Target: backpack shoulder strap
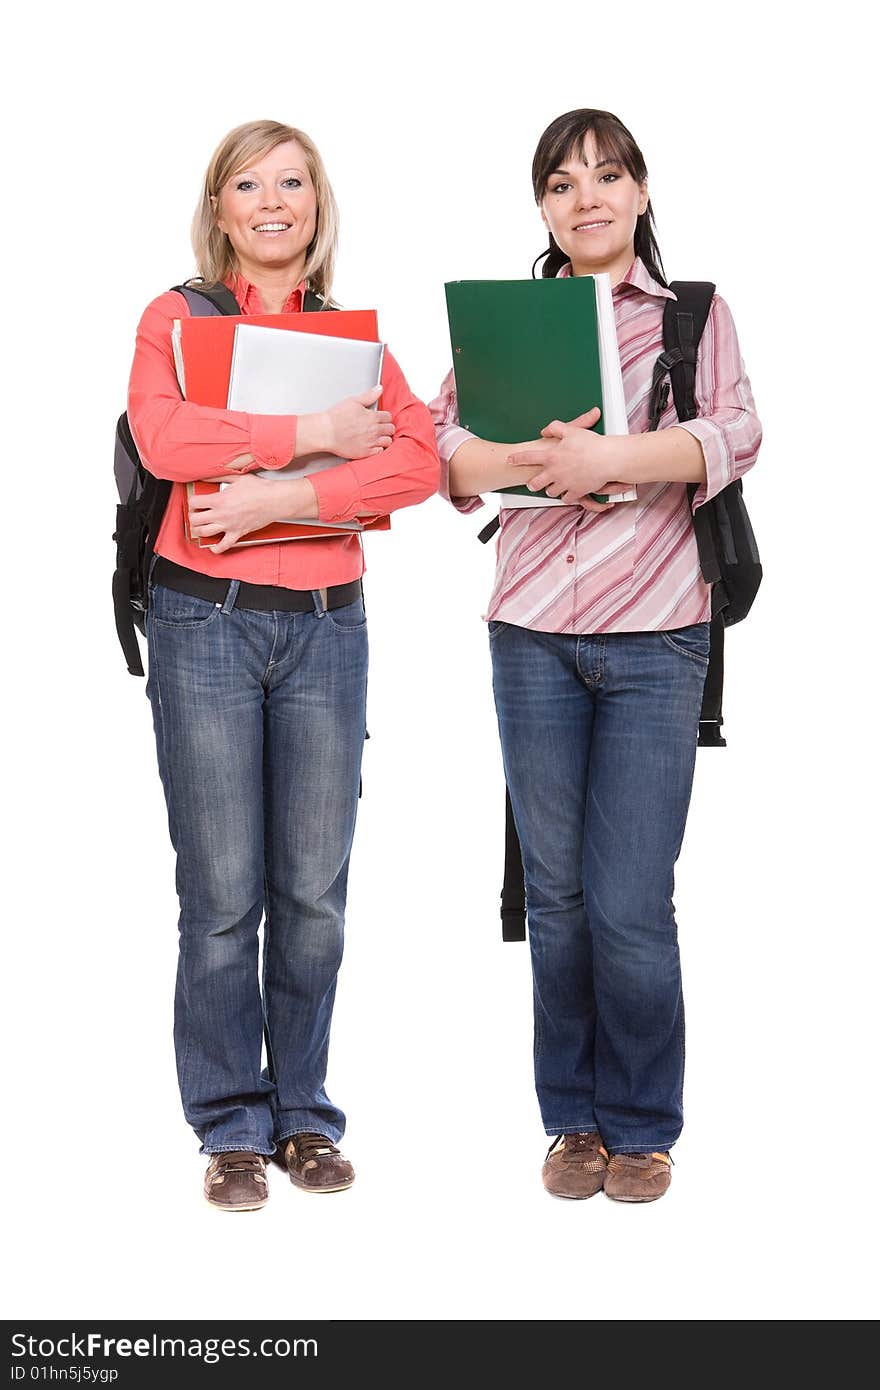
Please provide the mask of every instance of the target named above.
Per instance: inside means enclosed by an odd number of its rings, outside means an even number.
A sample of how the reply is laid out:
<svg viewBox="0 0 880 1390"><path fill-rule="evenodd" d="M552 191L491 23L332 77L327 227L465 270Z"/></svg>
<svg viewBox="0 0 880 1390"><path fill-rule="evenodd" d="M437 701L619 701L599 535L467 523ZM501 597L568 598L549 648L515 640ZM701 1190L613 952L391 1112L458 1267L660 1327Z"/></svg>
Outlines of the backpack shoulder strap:
<svg viewBox="0 0 880 1390"><path fill-rule="evenodd" d="M677 415L681 421L696 418L697 408L694 393L698 347L707 321L716 287L712 282L674 281L669 287L676 296L676 300L667 300L664 309L663 322L664 352L659 360L669 371Z"/></svg>
<svg viewBox="0 0 880 1390"><path fill-rule="evenodd" d="M114 536L117 547L116 568L113 579L113 597L117 631L130 674L144 676L144 670L135 632L136 625L143 633L148 597L148 575L153 548L172 490L171 481L156 477L143 467L125 412L118 421L114 465L120 499ZM199 281L171 287L185 298L192 316L238 315L242 310L233 295L223 284L208 286Z"/></svg>
<svg viewBox="0 0 880 1390"><path fill-rule="evenodd" d="M194 316L202 316L217 314L236 316L241 314L241 308L231 291L223 284L209 286L197 283L174 285L172 289L184 296ZM307 288L303 300L303 312L332 311L332 307L327 305L322 297Z"/></svg>
<svg viewBox="0 0 880 1390"><path fill-rule="evenodd" d="M328 305L322 297L310 289L306 289L303 299L303 312L333 311L332 306Z"/></svg>
<svg viewBox="0 0 880 1390"><path fill-rule="evenodd" d="M209 316L213 315L236 316L241 314L241 308L231 291L223 284L208 286L204 284L189 284L176 285L170 288L184 296L193 316Z"/></svg>

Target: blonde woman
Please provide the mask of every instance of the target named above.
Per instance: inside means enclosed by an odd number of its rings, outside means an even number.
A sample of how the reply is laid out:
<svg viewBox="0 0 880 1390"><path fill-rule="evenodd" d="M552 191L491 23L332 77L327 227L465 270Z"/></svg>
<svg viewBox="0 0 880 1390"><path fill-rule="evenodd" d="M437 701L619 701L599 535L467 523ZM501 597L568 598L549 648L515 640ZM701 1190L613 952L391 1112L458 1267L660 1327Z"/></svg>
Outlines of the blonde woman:
<svg viewBox="0 0 880 1390"><path fill-rule="evenodd" d="M175 1046L183 1110L210 1160L204 1187L209 1203L224 1210L253 1210L267 1202L266 1158L275 1157L295 1185L310 1191L339 1191L354 1182L354 1169L338 1148L346 1120L325 1089L330 1023L342 947L348 866L356 813L365 718L367 631L361 584L364 557L357 534L233 549L242 534L288 515L342 522L422 502L436 489L439 469L430 417L386 351L379 410L378 389L312 416L259 416L189 404L180 397L172 356L171 323L189 312L183 296L170 291L151 302L140 321L130 384L129 420L144 463L153 474L174 484L155 548L147 623L150 699L178 873L180 950L175 1007ZM222 140L210 161L192 231L197 264L204 281L228 286L245 314L299 312L309 291L329 306L337 241L337 208L318 150L302 130L262 120L238 127ZM329 451L349 461L305 480L269 481L251 475L315 451ZM183 523L188 480L229 477L222 492L190 504L192 535L215 540L208 548L188 541ZM263 979L258 976L258 930L264 928ZM264 1031L268 1061L260 1070Z"/></svg>

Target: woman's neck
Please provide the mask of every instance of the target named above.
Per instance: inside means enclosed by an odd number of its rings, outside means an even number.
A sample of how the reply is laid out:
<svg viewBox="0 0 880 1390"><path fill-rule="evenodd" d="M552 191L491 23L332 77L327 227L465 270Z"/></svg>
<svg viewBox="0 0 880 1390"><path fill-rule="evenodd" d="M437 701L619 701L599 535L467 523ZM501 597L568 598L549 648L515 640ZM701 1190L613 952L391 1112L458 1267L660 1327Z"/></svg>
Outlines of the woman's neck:
<svg viewBox="0 0 880 1390"><path fill-rule="evenodd" d="M302 280L303 263L298 265L293 270L288 266L275 269L259 266L240 266L238 272L253 285L259 293L264 313L273 314L281 313L291 293Z"/></svg>
<svg viewBox="0 0 880 1390"><path fill-rule="evenodd" d="M610 275L612 287L616 286L625 278L631 267L635 258L634 248L630 248L628 251L605 263L592 265L576 264L572 261L572 276L576 277L606 273Z"/></svg>

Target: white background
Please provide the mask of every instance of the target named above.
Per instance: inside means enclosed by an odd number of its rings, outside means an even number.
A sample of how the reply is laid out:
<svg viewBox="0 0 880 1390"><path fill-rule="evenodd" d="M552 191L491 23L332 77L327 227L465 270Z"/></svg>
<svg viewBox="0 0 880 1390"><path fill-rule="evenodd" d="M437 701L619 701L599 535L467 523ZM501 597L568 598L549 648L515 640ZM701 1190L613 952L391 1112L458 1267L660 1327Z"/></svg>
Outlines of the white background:
<svg viewBox="0 0 880 1390"><path fill-rule="evenodd" d="M84 5L21 20L6 63L4 319L11 351L4 494L5 828L6 1123L3 1186L14 1272L7 1312L18 1317L781 1319L866 1318L876 1192L876 1081L869 1057L876 986L874 800L876 385L865 362L876 278L876 155L866 147L867 42L852 5L506 6L453 1L436 7L151 5L130 12ZM448 366L444 279L524 276L545 240L529 187L536 138L555 115L582 104L613 109L633 131L646 156L667 274L715 280L733 309L766 436L761 460L746 489L768 575L751 619L728 639L727 752L701 752L676 894L688 1006L687 1120L669 1197L650 1207L551 1201L539 1184L545 1145L532 1089L528 950L499 941L503 790L483 622L494 557L474 537L480 523L433 499L369 541L370 731L328 1084L350 1117L345 1146L359 1173L351 1192L321 1199L296 1192L276 1169L267 1210L235 1218L212 1211L200 1196L204 1162L179 1110L170 1034L177 918L172 865L144 685L126 674L111 619L112 431L124 399L136 321L148 300L192 271L188 226L209 153L232 125L265 115L305 128L321 147L343 214L336 294L346 307L379 306L381 328L417 393L430 400Z"/></svg>

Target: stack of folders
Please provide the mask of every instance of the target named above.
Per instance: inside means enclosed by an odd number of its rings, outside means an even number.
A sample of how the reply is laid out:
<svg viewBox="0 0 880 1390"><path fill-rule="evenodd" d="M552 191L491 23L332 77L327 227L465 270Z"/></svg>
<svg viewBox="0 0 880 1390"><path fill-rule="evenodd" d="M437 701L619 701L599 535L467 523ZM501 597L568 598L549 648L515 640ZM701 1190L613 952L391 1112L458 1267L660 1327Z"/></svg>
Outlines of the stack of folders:
<svg viewBox="0 0 880 1390"><path fill-rule="evenodd" d="M603 275L520 281L460 281L445 284L460 423L480 438L511 443L535 439L551 420L572 420L598 405L602 413L595 432L616 435L629 433L614 319L610 277ZM499 489L501 507L543 507L566 505L544 493L531 493L524 485ZM601 500L635 501L634 489Z"/></svg>
<svg viewBox="0 0 880 1390"><path fill-rule="evenodd" d="M326 313L188 318L174 321L172 344L179 383L185 399L194 403L256 414L298 415L326 410L349 396L358 395L381 383L384 344L379 343L375 311L341 311ZM293 518L276 521L241 538L237 545L263 544L283 540L311 539L389 527L389 518L381 517L343 523L331 523ZM312 454L300 457L281 469L257 470L257 476L272 480L304 477L345 462L330 454ZM214 493L228 484L204 481L187 484L189 495ZM214 537L193 541L203 547L215 543Z"/></svg>

